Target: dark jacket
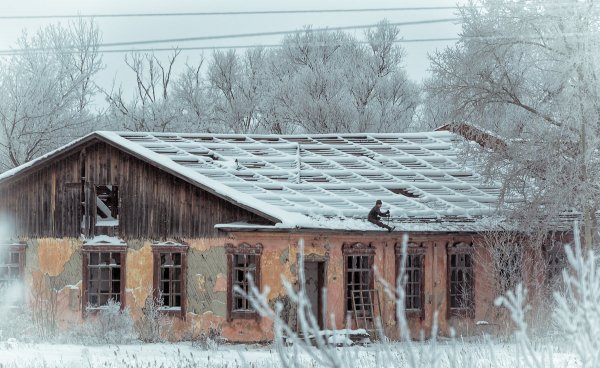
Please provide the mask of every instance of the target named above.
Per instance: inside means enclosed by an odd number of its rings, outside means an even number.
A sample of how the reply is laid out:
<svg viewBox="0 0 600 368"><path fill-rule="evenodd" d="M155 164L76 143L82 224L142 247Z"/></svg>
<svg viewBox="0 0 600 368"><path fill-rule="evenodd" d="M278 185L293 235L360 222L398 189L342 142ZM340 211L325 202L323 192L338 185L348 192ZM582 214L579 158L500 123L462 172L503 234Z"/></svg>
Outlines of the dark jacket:
<svg viewBox="0 0 600 368"><path fill-rule="evenodd" d="M382 217L387 217L391 216L389 211L383 212L375 205L370 211L368 215L368 220L379 221L381 216Z"/></svg>

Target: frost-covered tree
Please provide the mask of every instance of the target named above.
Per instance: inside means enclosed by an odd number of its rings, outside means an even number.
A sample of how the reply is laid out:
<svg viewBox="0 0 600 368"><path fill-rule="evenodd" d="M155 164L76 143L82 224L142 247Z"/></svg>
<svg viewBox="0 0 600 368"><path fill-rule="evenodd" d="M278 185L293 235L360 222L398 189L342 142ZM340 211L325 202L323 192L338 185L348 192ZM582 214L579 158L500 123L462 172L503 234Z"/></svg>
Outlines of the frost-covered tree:
<svg viewBox="0 0 600 368"><path fill-rule="evenodd" d="M380 26L364 33L366 41L361 41L342 32L317 32L308 28L305 32L284 38L281 46L272 49L252 48L241 54L233 50L214 52L204 68L202 60L199 64L187 64L182 73L176 74L174 67L178 52L164 63L154 55L130 55L125 61L136 78L137 92L130 98L125 97L122 89L106 94L110 107L108 116L112 127L136 130L233 132L240 133L265 132L281 134L299 132L321 133L328 132L394 132L414 129L415 112L420 99L418 86L408 79L403 64L403 51L396 43L399 30L383 21Z"/></svg>
<svg viewBox="0 0 600 368"><path fill-rule="evenodd" d="M505 144L490 150L486 148L475 152L482 158L490 176L503 181L506 193L513 192L524 196L526 203L514 207L512 213L523 226L539 230L554 228L561 213L574 212L582 216L586 247L591 245L596 212L600 201L600 170L598 148L600 144L600 65L595 61L600 51L600 5L597 1L531 0L480 0L460 8L462 31L457 45L436 53L431 58L432 79L426 84L426 90L431 99L429 106L430 116L443 118L439 125L449 122L475 124L488 134L500 137ZM432 113L437 107L443 110Z"/></svg>
<svg viewBox="0 0 600 368"><path fill-rule="evenodd" d="M210 114L207 107L210 101L209 96L210 87L203 74L204 59L202 57L197 64L186 63L183 71L177 77L174 83L172 97L179 104L181 113L181 119L188 122L192 126L198 126L207 132L219 131L218 127L211 126L209 118Z"/></svg>
<svg viewBox="0 0 600 368"><path fill-rule="evenodd" d="M395 132L411 130L416 108L420 100L417 85L409 80L402 65L403 51L395 42L400 30L383 21L378 27L365 33L366 44L343 32L318 32L307 28L305 32L286 37L281 47L272 51L269 63L270 86L265 92L265 101L262 118L267 129L276 132L291 132L302 130L313 133L374 131L379 132Z"/></svg>
<svg viewBox="0 0 600 368"><path fill-rule="evenodd" d="M97 50L101 38L98 28L92 21L79 20L66 25L49 25L31 36L24 32L17 42L19 52L0 61L0 171L22 164L79 136L86 133L93 128L95 117L90 111L91 100L96 91L93 79L102 66L101 57Z"/></svg>
<svg viewBox="0 0 600 368"><path fill-rule="evenodd" d="M258 122L260 111L259 111L266 78L265 60L266 54L265 50L261 48L247 50L241 57L233 50L215 52L208 68L208 78L211 88L211 119L217 126L222 126L225 131L245 133L256 131L259 127Z"/></svg>

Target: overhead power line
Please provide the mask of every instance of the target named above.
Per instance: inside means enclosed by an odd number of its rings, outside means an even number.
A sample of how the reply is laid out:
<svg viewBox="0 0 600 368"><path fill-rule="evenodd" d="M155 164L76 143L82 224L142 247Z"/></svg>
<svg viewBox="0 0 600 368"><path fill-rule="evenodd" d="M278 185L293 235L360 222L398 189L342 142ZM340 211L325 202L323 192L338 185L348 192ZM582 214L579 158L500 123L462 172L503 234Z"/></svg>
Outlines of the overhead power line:
<svg viewBox="0 0 600 368"><path fill-rule="evenodd" d="M197 16L213 16L236 15L259 15L282 14L297 14L320 13L347 13L370 12L388 12L411 11L453 10L458 8L455 6L434 6L430 7L400 7L378 8L337 9L310 9L288 10L239 11L205 12L183 12L161 13L123 13L75 14L39 15L1 15L0 19L49 19L88 18L114 18L137 17L166 17Z"/></svg>
<svg viewBox="0 0 600 368"><path fill-rule="evenodd" d="M102 44L101 47L125 46L147 44L162 43L200 41L221 39L259 37L268 36L304 33L307 30L303 29L301 30L279 31L236 34L194 37L165 39L159 40L153 40L131 41L107 43ZM403 22L387 23L388 26L403 26L451 22L461 20L458 18L446 18L442 19L436 19L413 21ZM373 28L381 26L380 24L370 24L368 25L344 26L338 27L316 28L311 28L310 31L317 32L335 31Z"/></svg>
<svg viewBox="0 0 600 368"><path fill-rule="evenodd" d="M121 42L104 43L97 45L100 47L111 47L130 46L163 43L188 42L239 38L260 37L268 36L285 35L303 33L307 31L305 28L298 30L262 32L231 34L193 37L150 40L127 41ZM403 22L387 23L388 26L405 26L451 22L460 20L458 18L446 18L442 19L434 19L413 21ZM310 31L315 32L340 31L344 30L363 29L373 28L382 26L379 24L370 24L368 25L342 26L338 27L316 28L310 28ZM53 49L47 48L32 48L27 51L48 51ZM10 53L16 50L0 50L0 53Z"/></svg>
<svg viewBox="0 0 600 368"><path fill-rule="evenodd" d="M101 49L97 51L100 53L118 53L141 52L151 52L178 51L209 50L234 49L268 48L282 47L282 44L253 44L251 45L230 45L208 46L176 47L150 48L109 49ZM394 43L408 43L431 42L438 42L459 41L458 36L453 38L432 38L410 39L403 39L394 41ZM22 54L31 50L16 49L14 50L0 50L0 56L10 56ZM77 50L65 50L64 53L77 53ZM311 46L332 46L329 44L323 45L315 44L311 44ZM32 50L35 52L44 52L49 50ZM369 42L363 41L357 41L361 44L366 44Z"/></svg>

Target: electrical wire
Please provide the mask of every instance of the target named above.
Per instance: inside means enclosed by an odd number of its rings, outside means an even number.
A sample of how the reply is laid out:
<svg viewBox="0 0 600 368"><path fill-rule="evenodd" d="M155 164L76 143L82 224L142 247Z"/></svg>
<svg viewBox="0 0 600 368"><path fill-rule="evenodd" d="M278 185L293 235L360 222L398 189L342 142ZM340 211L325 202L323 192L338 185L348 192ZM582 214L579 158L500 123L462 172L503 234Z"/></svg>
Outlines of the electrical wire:
<svg viewBox="0 0 600 368"><path fill-rule="evenodd" d="M289 10L274 10L252 11L231 11L209 12L183 12L161 13L117 13L111 14L107 13L93 14L69 14L47 15L0 15L0 19L5 20L15 19L19 20L26 19L58 19L81 18L114 18L137 17L166 17L198 16L256 15L287 14L336 13L378 12L418 11L447 10L457 10L456 6L434 6L430 7L400 7L378 8L337 9L311 9Z"/></svg>
<svg viewBox="0 0 600 368"><path fill-rule="evenodd" d="M404 7L371 8L329 9L307 9L285 10L267 10L245 11L225 11L203 12L181 12L159 13L108 13L86 14L56 14L34 15L30 14L22 15L0 15L0 20L48 19L99 18L116 18L139 17L175 17L198 16L261 15L302 14L329 13L348 13L371 12L391 12L414 11L458 10L460 7L477 8L486 8L483 6L459 4L455 6ZM590 6L585 2L582 1L578 2L560 2L545 4L542 6L552 8L583 6ZM508 3L504 6L519 6L519 3ZM534 6L537 4L527 4Z"/></svg>
<svg viewBox="0 0 600 368"><path fill-rule="evenodd" d="M120 53L153 52L176 51L212 50L231 49L273 48L282 47L282 44L254 44L250 45L229 45L209 46L175 47L153 48L108 49L99 49L97 53ZM460 40L460 38L457 37L453 38L437 38L407 39L397 40L392 43L408 43L431 42L447 42ZM23 54L32 50L0 50L0 56L11 56ZM78 50L65 50L60 52L66 54L78 53ZM311 46L332 46L329 44L325 45L311 44ZM49 50L33 50L33 52L45 52ZM359 44L369 44L365 41L358 41Z"/></svg>
<svg viewBox="0 0 600 368"><path fill-rule="evenodd" d="M315 28L285 31L260 32L220 35L179 38L152 40L126 41L122 42L103 43L96 46L101 48L108 47L130 46L163 43L186 42L241 38L258 37L284 35L304 33L308 30L312 32L320 32L337 31L359 29L365 29L381 27L381 24L371 24L367 25L343 26L337 27ZM460 20L458 18L444 18L403 22L387 23L387 26L405 26L427 24L451 22ZM43 51L50 51L54 49L50 48L30 48L26 50L20 49L8 49L0 50L0 54L10 54L22 52ZM108 52L120 52L117 50L111 50Z"/></svg>
<svg viewBox="0 0 600 368"><path fill-rule="evenodd" d="M178 38L155 40L148 40L132 41L105 43L101 44L100 47L106 47L125 46L160 43L181 42L199 41L223 39L257 37L295 34L307 32L303 29L301 30L280 31L234 34L220 35ZM452 22L461 20L458 18L445 18L443 19L434 19L414 21L403 22L387 23L387 26L404 26L417 25ZM343 26L337 27L315 28L311 28L310 31L315 32L322 32L348 30L373 28L382 26L380 24L371 24L367 25Z"/></svg>

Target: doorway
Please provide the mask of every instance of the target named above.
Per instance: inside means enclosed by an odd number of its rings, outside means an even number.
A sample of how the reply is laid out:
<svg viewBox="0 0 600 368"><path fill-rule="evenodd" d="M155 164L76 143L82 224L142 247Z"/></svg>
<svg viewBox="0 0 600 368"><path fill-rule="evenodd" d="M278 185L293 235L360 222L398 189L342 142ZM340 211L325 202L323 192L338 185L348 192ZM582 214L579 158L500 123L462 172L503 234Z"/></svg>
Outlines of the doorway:
<svg viewBox="0 0 600 368"><path fill-rule="evenodd" d="M320 329L324 328L323 304L322 291L325 286L325 261L307 261L304 263L305 279L305 288L307 296L311 304L312 312L316 318Z"/></svg>

